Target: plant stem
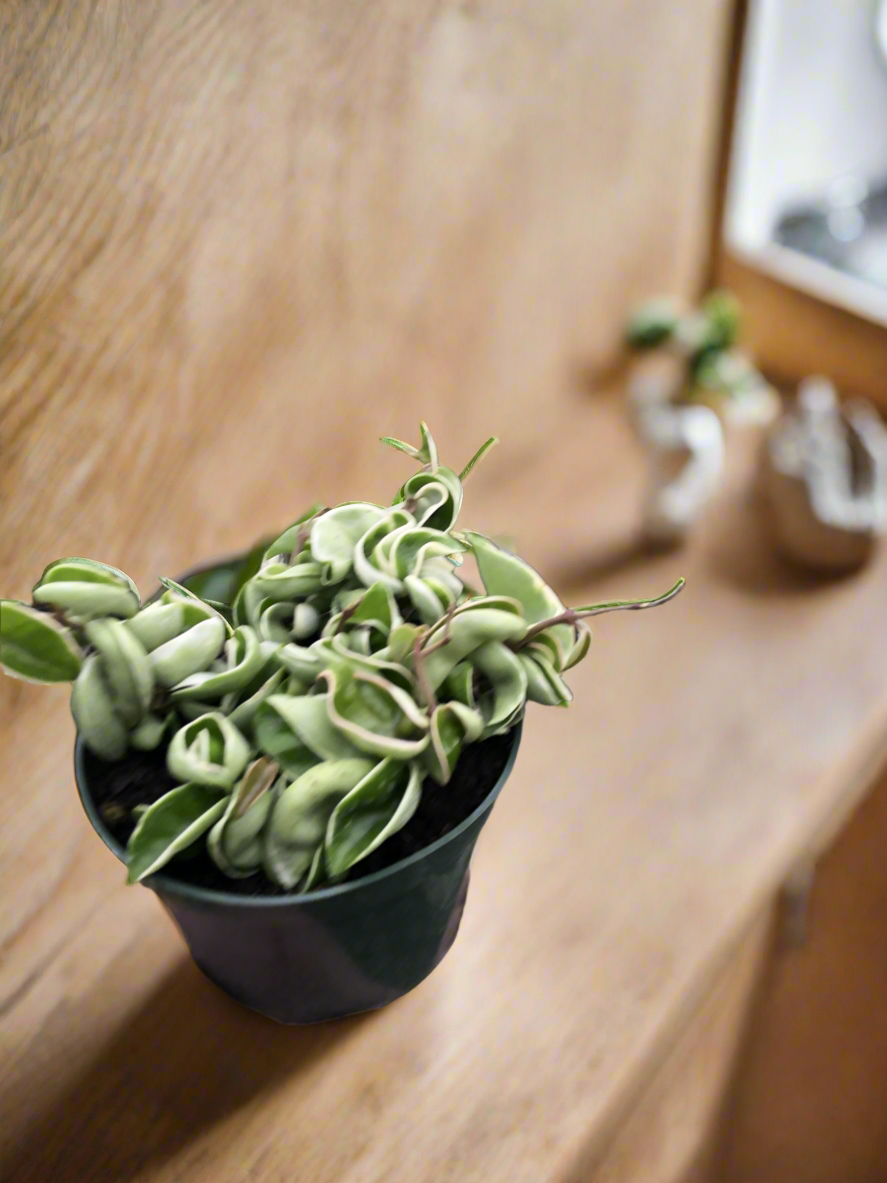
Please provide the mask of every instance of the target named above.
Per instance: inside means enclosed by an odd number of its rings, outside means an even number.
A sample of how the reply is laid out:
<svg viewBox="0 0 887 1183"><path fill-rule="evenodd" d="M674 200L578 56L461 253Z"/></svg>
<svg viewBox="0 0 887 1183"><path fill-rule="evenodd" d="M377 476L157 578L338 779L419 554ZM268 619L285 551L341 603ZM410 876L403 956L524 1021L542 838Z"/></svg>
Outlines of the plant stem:
<svg viewBox="0 0 887 1183"><path fill-rule="evenodd" d="M613 601L572 609L566 609L564 612L532 626L521 640L513 645L513 649L521 649L541 633L558 624L576 624L579 620L613 611L626 610L641 610L662 605L677 596L686 584L682 577L668 592L654 599L631 601Z"/></svg>

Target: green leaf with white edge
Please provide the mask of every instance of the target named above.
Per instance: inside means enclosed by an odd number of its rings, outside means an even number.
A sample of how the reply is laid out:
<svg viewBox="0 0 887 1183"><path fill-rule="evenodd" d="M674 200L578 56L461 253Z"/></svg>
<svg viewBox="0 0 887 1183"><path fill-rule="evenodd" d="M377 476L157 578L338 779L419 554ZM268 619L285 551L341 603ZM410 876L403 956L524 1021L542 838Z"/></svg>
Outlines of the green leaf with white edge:
<svg viewBox="0 0 887 1183"><path fill-rule="evenodd" d="M354 573L358 580L368 588L381 581L398 594L402 589L402 582L396 577L381 570L374 557L375 549L388 535L405 526L411 526L416 523L411 514L402 508L396 507L386 511L384 517L372 525L358 541L354 549L353 564Z"/></svg>
<svg viewBox="0 0 887 1183"><path fill-rule="evenodd" d="M71 631L51 615L14 600L0 600L0 666L9 675L21 680L44 684L54 684L74 681L82 667L83 654Z"/></svg>
<svg viewBox="0 0 887 1183"><path fill-rule="evenodd" d="M449 632L444 628L431 631L428 644L441 640L448 634L448 642L422 658L428 683L434 690L440 685L456 665L481 646L492 641L512 641L520 639L526 633L526 622L513 612L494 608L479 607L468 611L456 611L449 623Z"/></svg>
<svg viewBox="0 0 887 1183"><path fill-rule="evenodd" d="M469 549L464 543L447 533L427 527L406 527L394 532L381 542L376 553L376 558L388 573L402 580L408 575L421 574L425 563L430 559L462 552Z"/></svg>
<svg viewBox="0 0 887 1183"><path fill-rule="evenodd" d="M464 744L477 742L484 734L485 722L480 712L456 701L451 701L437 706L431 717L430 737L431 741L421 758L423 766L437 783L444 785L449 782Z"/></svg>
<svg viewBox="0 0 887 1183"><path fill-rule="evenodd" d="M377 653L370 653L350 648L350 643L354 638L354 633L349 636L341 635L324 639L313 647L318 654L322 656L324 665L334 665L340 661L344 661L352 671L360 670L383 677L394 685L407 693L411 698L415 698L417 687L414 675L404 664L388 660L381 651Z"/></svg>
<svg viewBox="0 0 887 1183"><path fill-rule="evenodd" d="M122 622L111 619L99 619L86 623L85 636L101 657L103 675L113 699L116 712L130 729L134 727L147 713L153 697L154 685L151 664L144 647Z"/></svg>
<svg viewBox="0 0 887 1183"><path fill-rule="evenodd" d="M529 625L540 623L559 615L565 611L565 606L539 573L521 558L501 548L485 536L468 530L464 536L469 543L476 559L481 579L488 594L510 596L521 604L522 614ZM574 645L574 634L571 625L559 624L547 630L558 647L560 656L558 668L563 669Z"/></svg>
<svg viewBox="0 0 887 1183"><path fill-rule="evenodd" d="M484 675L489 687L486 692L481 694L478 704L485 723L483 738L498 734L511 723L523 708L528 693L528 677L525 669L517 654L500 642L489 642L474 651L469 658L472 665Z"/></svg>
<svg viewBox="0 0 887 1183"><path fill-rule="evenodd" d="M256 632L249 626L239 626L235 629L234 636L225 642L225 658L226 668L221 672L199 672L191 675L173 687L170 696L173 702L190 699L213 701L222 698L228 693L242 689L249 685L263 668L266 661Z"/></svg>
<svg viewBox="0 0 887 1183"><path fill-rule="evenodd" d="M292 889L311 869L318 846L322 846L330 817L335 807L374 767L373 762L364 758L324 762L305 772L283 791L275 803L265 832L264 851L264 867L270 879L285 888Z"/></svg>
<svg viewBox="0 0 887 1183"><path fill-rule="evenodd" d="M370 586L362 596L351 618L351 622L376 625L387 634L403 622L394 596L390 588L384 582L377 582Z"/></svg>
<svg viewBox="0 0 887 1183"><path fill-rule="evenodd" d="M206 670L218 657L226 637L226 630L220 617L213 616L199 622L181 634L152 651L149 656L154 678L162 686L168 688L178 685L192 674Z"/></svg>
<svg viewBox="0 0 887 1183"><path fill-rule="evenodd" d="M179 780L230 789L241 775L249 759L251 749L240 731L222 713L210 712L182 727L172 738L167 754L167 766L171 775Z"/></svg>
<svg viewBox="0 0 887 1183"><path fill-rule="evenodd" d="M407 480L398 495L397 505L405 501L413 506L412 513L417 525L448 532L456 522L463 501L463 488L458 476L449 468L440 465L436 473L420 472Z"/></svg>
<svg viewBox="0 0 887 1183"><path fill-rule="evenodd" d="M306 597L319 591L323 586L323 570L320 563L310 562L296 562L291 565L275 562L267 563L244 589L245 595L248 588L254 588L269 602L288 601Z"/></svg>
<svg viewBox="0 0 887 1183"><path fill-rule="evenodd" d="M490 449L500 442L498 437L492 436L485 441L465 466L459 475L460 482L464 482L474 468Z"/></svg>
<svg viewBox="0 0 887 1183"><path fill-rule="evenodd" d="M51 606L79 621L108 616L127 618L135 614L140 606L140 597L137 587L130 577L118 569L90 559L73 557L55 561L47 566L33 589L32 595L35 603Z"/></svg>
<svg viewBox="0 0 887 1183"><path fill-rule="evenodd" d="M71 710L78 730L90 750L103 759L114 760L121 758L129 747L128 730L115 711L113 699L102 674L101 658L95 654L86 658L72 689L71 700Z"/></svg>
<svg viewBox="0 0 887 1183"><path fill-rule="evenodd" d="M517 655L524 667L528 681L527 698L543 705L567 707L572 700L572 692L548 660L540 654L531 654L526 651L520 651Z"/></svg>
<svg viewBox="0 0 887 1183"><path fill-rule="evenodd" d="M222 712L227 715L233 724L244 734L251 732L255 715L260 705L280 690L286 676L283 670L278 669L250 696L239 701L236 694L226 697L222 702Z"/></svg>
<svg viewBox="0 0 887 1183"><path fill-rule="evenodd" d="M133 884L162 869L176 854L190 846L215 823L225 810L227 794L220 789L205 785L188 783L172 789L143 812L127 844L127 882Z"/></svg>
<svg viewBox="0 0 887 1183"><path fill-rule="evenodd" d="M223 625L227 636L233 635L233 628L226 615L220 609L228 610L226 605L218 605L203 599L187 587L167 577L160 577L160 582L167 591L162 598L163 603L174 602L173 597L181 597L186 600L189 605L197 605L206 616L218 619Z"/></svg>
<svg viewBox="0 0 887 1183"><path fill-rule="evenodd" d="M330 720L354 746L363 751L383 758L388 757L404 760L418 756L428 743L428 719L407 693L380 676L361 670L354 670L342 662L321 673L320 680L327 685L326 705Z"/></svg>
<svg viewBox="0 0 887 1183"><path fill-rule="evenodd" d="M329 820L324 846L326 867L330 877L336 880L406 824L414 814L421 798L422 778L418 765L414 763L407 765L395 760L383 760L336 806Z"/></svg>
<svg viewBox="0 0 887 1183"><path fill-rule="evenodd" d="M272 698L286 698L287 696L273 694L260 704L254 714L252 721L252 732L257 749L276 761L290 777L297 777L318 763L319 757L309 749L283 718L271 702Z"/></svg>
<svg viewBox="0 0 887 1183"><path fill-rule="evenodd" d="M473 709L477 706L474 684L474 668L468 659L457 664L447 676L442 685L445 697L460 702Z"/></svg>
<svg viewBox="0 0 887 1183"><path fill-rule="evenodd" d="M414 649L416 639L422 631L418 626L410 623L405 623L395 627L389 635L387 646L376 654L378 658L397 664L402 664L407 659Z"/></svg>
<svg viewBox="0 0 887 1183"><path fill-rule="evenodd" d="M306 647L291 643L279 648L275 654L274 659L278 666L288 673L296 677L306 690L313 685L323 666L323 659L319 650L313 646Z"/></svg>
<svg viewBox="0 0 887 1183"><path fill-rule="evenodd" d="M408 575L404 580L405 589L412 605L423 624L431 625L440 620L445 610L444 605L434 589L422 579L416 576Z"/></svg>
<svg viewBox="0 0 887 1183"><path fill-rule="evenodd" d="M224 813L211 829L207 841L207 848L212 859L223 872L232 877L242 877L250 874L261 866L263 854L262 833L274 802L273 789L278 780L279 767L270 759L262 757L252 762L228 799ZM285 783L281 780L281 792Z"/></svg>
<svg viewBox="0 0 887 1183"><path fill-rule="evenodd" d="M337 506L315 520L311 527L310 542L312 558L323 565L323 583L328 584L340 583L351 572L355 547L360 539L385 513L384 509L371 503L353 502Z"/></svg>
<svg viewBox="0 0 887 1183"><path fill-rule="evenodd" d="M319 759L343 759L362 755L360 749L355 747L329 719L326 696L312 695L295 697L275 694L268 701L265 711L275 711L304 747Z"/></svg>
<svg viewBox="0 0 887 1183"><path fill-rule="evenodd" d="M264 553L264 562L268 561L279 556L292 556L298 542L301 538L303 547L310 535L310 530L305 528L307 523L313 518L325 511L323 504L318 502L312 505L268 545Z"/></svg>
<svg viewBox="0 0 887 1183"><path fill-rule="evenodd" d="M327 874L324 855L323 844L317 846L310 868L306 877L299 886L299 893L304 894L323 885L327 878Z"/></svg>
<svg viewBox="0 0 887 1183"><path fill-rule="evenodd" d="M126 586L91 578L80 578L67 581L53 580L35 586L32 595L35 603L63 613L70 620L79 623L98 617L110 617L129 618L138 611L139 603L137 596Z"/></svg>
<svg viewBox="0 0 887 1183"><path fill-rule="evenodd" d="M151 652L163 644L175 638L197 621L188 621L185 610L185 601L177 597L173 602L165 602L157 601L145 606L134 616L125 622L125 626L139 641L147 652Z"/></svg>

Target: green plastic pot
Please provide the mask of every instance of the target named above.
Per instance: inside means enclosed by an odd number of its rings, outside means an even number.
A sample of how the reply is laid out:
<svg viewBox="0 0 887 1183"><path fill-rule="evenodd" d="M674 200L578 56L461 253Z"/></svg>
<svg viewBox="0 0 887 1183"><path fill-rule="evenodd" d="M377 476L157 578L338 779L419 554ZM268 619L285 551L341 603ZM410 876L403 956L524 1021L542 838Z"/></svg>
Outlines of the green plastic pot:
<svg viewBox="0 0 887 1183"><path fill-rule="evenodd" d="M480 806L458 826L423 850L390 867L354 881L299 896L247 896L207 889L177 880L173 874L158 873L145 880L177 924L199 969L226 993L248 1007L282 1023L301 1024L329 1020L386 1005L415 987L438 965L456 939L469 884L469 864L476 840L513 766L519 746L521 727L515 728L508 763ZM75 773L82 805L96 832L122 863L126 852L103 823L90 790L85 746L79 736L75 748Z"/></svg>

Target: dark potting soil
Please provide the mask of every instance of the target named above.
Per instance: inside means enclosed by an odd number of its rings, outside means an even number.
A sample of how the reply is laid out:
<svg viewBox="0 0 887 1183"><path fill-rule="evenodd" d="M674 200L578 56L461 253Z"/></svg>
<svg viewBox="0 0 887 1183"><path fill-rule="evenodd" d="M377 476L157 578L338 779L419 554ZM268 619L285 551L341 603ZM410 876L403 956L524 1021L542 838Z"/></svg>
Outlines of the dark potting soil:
<svg viewBox="0 0 887 1183"><path fill-rule="evenodd" d="M426 777L419 806L409 823L353 868L347 879L356 879L388 867L421 850L452 830L479 806L496 783L507 762L513 740L512 733L467 746L458 761L450 782L444 787ZM85 762L93 798L107 827L118 841L125 845L135 825L134 806L153 803L177 784L167 772L165 748L150 752L131 751L119 762L107 762L87 752ZM288 895L260 872L240 880L225 876L209 857L202 837L192 849L181 854L163 872L190 884L229 893L251 895Z"/></svg>

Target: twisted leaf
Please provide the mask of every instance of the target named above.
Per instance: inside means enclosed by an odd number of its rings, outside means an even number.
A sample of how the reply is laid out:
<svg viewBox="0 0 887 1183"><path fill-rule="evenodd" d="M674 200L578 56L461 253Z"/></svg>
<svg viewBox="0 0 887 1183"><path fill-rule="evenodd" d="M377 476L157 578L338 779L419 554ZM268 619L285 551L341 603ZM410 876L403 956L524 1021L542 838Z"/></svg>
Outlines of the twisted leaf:
<svg viewBox="0 0 887 1183"><path fill-rule="evenodd" d="M510 729L522 714L528 691L528 675L518 655L499 642L488 642L473 651L469 659L471 664L485 676L489 689L480 697L480 709L484 723L483 738L502 733Z"/></svg>
<svg viewBox="0 0 887 1183"><path fill-rule="evenodd" d="M154 678L159 685L169 688L177 685L193 674L207 669L218 656L224 642L226 631L223 622L217 615L201 620L177 636L154 649L149 656Z"/></svg>
<svg viewBox="0 0 887 1183"><path fill-rule="evenodd" d="M232 877L248 876L261 865L263 854L262 832L273 805L273 789L278 779L278 766L271 760L260 758L251 764L227 801L224 814L213 826L207 840L207 848L216 865L225 873ZM282 792L284 783L281 778L280 788Z"/></svg>
<svg viewBox="0 0 887 1183"><path fill-rule="evenodd" d="M83 663L83 654L71 631L50 615L13 600L0 600L0 665L7 674L25 681L48 684L73 681L77 676Z"/></svg>
<svg viewBox="0 0 887 1183"><path fill-rule="evenodd" d="M86 658L74 684L71 696L71 709L77 728L90 750L107 761L121 758L128 749L128 729L116 712L113 697L102 675L101 659L96 653Z"/></svg>
<svg viewBox="0 0 887 1183"><path fill-rule="evenodd" d="M445 785L450 779L464 744L476 742L483 735L485 726L484 719L480 712L456 701L437 705L431 717L430 744L422 756L423 765L438 784Z"/></svg>
<svg viewBox="0 0 887 1183"><path fill-rule="evenodd" d="M249 745L237 728L222 714L211 711L183 727L173 736L167 755L167 764L170 774L179 780L230 789L246 767L250 753Z"/></svg>
<svg viewBox="0 0 887 1183"><path fill-rule="evenodd" d="M370 503L354 502L341 505L329 511L314 521L311 528L310 541L312 558L322 565L322 583L335 585L345 579L352 569L355 547L359 541L366 533L386 512L383 508Z"/></svg>
<svg viewBox="0 0 887 1183"><path fill-rule="evenodd" d="M192 844L218 819L225 809L227 794L218 788L202 784L185 784L172 789L142 813L127 845L127 883L135 883L158 871L178 853Z"/></svg>
<svg viewBox="0 0 887 1183"><path fill-rule="evenodd" d="M134 727L148 711L153 696L154 684L149 658L140 642L121 622L109 619L90 621L86 626L86 636L102 659L102 672L113 697L115 709L127 727Z"/></svg>
<svg viewBox="0 0 887 1183"><path fill-rule="evenodd" d="M237 695L226 696L222 703L222 712L227 714L230 720L240 731L245 733L252 728L254 718L260 705L280 689L286 675L283 670L278 669L253 693L237 702Z"/></svg>
<svg viewBox="0 0 887 1183"><path fill-rule="evenodd" d="M248 626L240 626L235 629L234 636L225 642L225 661L222 669L194 673L173 687L170 697L173 702L189 700L212 701L222 698L227 694L241 690L248 686L266 665L266 659L255 631Z"/></svg>
<svg viewBox="0 0 887 1183"><path fill-rule="evenodd" d="M268 545L264 553L264 562L281 557L288 559L300 553L310 534L306 524L325 511L322 503L316 503L310 507Z"/></svg>
<svg viewBox="0 0 887 1183"><path fill-rule="evenodd" d="M386 759L378 764L335 806L327 826L324 851L327 872L333 880L343 875L355 864L369 854L408 822L418 806L421 795L421 774L416 764L405 765L402 761Z"/></svg>
<svg viewBox="0 0 887 1183"><path fill-rule="evenodd" d="M448 632L448 642L422 659L428 684L436 690L459 662L488 642L516 640L526 633L526 623L522 617L501 607L487 607L484 599L469 601L457 610L448 625L443 624L429 634L429 649Z"/></svg>
<svg viewBox="0 0 887 1183"><path fill-rule="evenodd" d="M139 610L140 596L134 583L123 571L92 560L81 558L69 558L56 561L47 566L32 592L34 602L51 607L64 613L73 620L81 622L98 617L131 617Z"/></svg>
<svg viewBox="0 0 887 1183"><path fill-rule="evenodd" d="M539 573L522 559L498 546L485 536L469 531L465 536L471 545L485 589L489 595L506 595L517 600L521 607L522 614L528 625L540 623L565 612L565 607ZM559 623L546 631L557 651L556 669L563 670L574 650L575 638L573 626Z"/></svg>
<svg viewBox="0 0 887 1183"><path fill-rule="evenodd" d="M323 842L329 819L337 803L355 787L374 767L373 762L364 758L326 761L306 771L282 792L274 805L267 828L264 845L264 866L269 877L281 886L291 889L308 873Z"/></svg>
<svg viewBox="0 0 887 1183"><path fill-rule="evenodd" d="M326 705L330 720L354 746L362 751L382 757L392 757L404 760L419 755L428 743L428 719L408 694L379 675L338 663L335 667L322 671L319 679L327 685Z"/></svg>

